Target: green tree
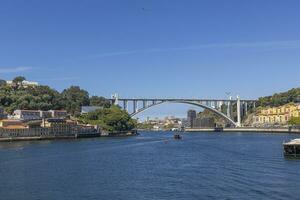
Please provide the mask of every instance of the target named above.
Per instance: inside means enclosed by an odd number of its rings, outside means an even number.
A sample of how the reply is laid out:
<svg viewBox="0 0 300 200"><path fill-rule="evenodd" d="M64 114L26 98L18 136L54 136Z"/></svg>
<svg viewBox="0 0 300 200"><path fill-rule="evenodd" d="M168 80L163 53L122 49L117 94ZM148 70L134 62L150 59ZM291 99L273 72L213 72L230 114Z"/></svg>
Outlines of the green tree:
<svg viewBox="0 0 300 200"><path fill-rule="evenodd" d="M13 80L13 83L21 83L26 80L26 78L22 76L17 76L19 77L15 77Z"/></svg>
<svg viewBox="0 0 300 200"><path fill-rule="evenodd" d="M6 86L6 81L1 79L0 80L0 87Z"/></svg>
<svg viewBox="0 0 300 200"><path fill-rule="evenodd" d="M67 111L73 115L77 115L79 114L81 110L81 106L88 106L90 103L89 98L89 94L87 91L83 90L78 86L71 86L70 88L66 89L62 92L62 99L65 107Z"/></svg>
<svg viewBox="0 0 300 200"><path fill-rule="evenodd" d="M292 117L288 122L289 125L300 125L300 117Z"/></svg>
<svg viewBox="0 0 300 200"><path fill-rule="evenodd" d="M25 82L26 78L22 76L17 76L19 77L15 77L12 82L13 82L13 85L12 85L15 90L18 89L23 86L23 82L24 80Z"/></svg>
<svg viewBox="0 0 300 200"><path fill-rule="evenodd" d="M100 106L105 108L109 108L111 105L110 101L103 97L93 96L90 99L90 105L93 106Z"/></svg>
<svg viewBox="0 0 300 200"><path fill-rule="evenodd" d="M153 127L153 125L144 123L138 123L137 126L138 129L151 130Z"/></svg>
<svg viewBox="0 0 300 200"><path fill-rule="evenodd" d="M41 110L60 109L64 109L64 106L61 94L55 90L47 86L28 87L26 88L22 87L18 87L2 86L0 89L0 106L4 107L7 112L11 113L17 109L37 109Z"/></svg>
<svg viewBox="0 0 300 200"><path fill-rule="evenodd" d="M262 97L258 99L258 106L266 107L270 106L271 107L275 107L283 105L289 103L296 103L300 101L300 88L294 88L286 92L278 93L275 94L271 96Z"/></svg>
<svg viewBox="0 0 300 200"><path fill-rule="evenodd" d="M15 77L12 82L17 85L20 86L22 85L22 82L26 80L26 78L22 76L17 76L19 77Z"/></svg>
<svg viewBox="0 0 300 200"><path fill-rule="evenodd" d="M128 113L117 106L110 106L112 107L100 109L93 112L88 113L88 114L81 117L81 119L83 122L95 125L100 125L104 130L112 132L117 131L127 131L131 130L135 128L137 124L135 120L132 119Z"/></svg>

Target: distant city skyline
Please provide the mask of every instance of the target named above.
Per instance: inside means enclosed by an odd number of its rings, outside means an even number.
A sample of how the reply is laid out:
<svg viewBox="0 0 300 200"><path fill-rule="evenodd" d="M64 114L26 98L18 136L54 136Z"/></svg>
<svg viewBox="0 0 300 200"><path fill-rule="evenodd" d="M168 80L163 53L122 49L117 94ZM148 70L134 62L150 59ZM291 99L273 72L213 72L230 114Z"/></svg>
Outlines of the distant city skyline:
<svg viewBox="0 0 300 200"><path fill-rule="evenodd" d="M187 2L177 0L173 1L123 1L119 0L105 1L72 1L71 6L69 1L33 1L29 4L22 0L11 1L5 0L0 2L0 21L1 25L0 40L0 78L9 80L18 75L25 76L28 80L51 86L60 91L72 85L79 85L91 94L107 97L116 92L122 97L143 97L228 98L227 92L234 97L238 95L246 99L269 95L300 86L300 36L300 27L294 24L300 24L299 1L265 1L255 0L247 2L238 0L220 1L215 0L205 1L192 0ZM184 116L186 110L195 108L189 106L165 105L160 108L155 108L144 113L143 116L171 115Z"/></svg>

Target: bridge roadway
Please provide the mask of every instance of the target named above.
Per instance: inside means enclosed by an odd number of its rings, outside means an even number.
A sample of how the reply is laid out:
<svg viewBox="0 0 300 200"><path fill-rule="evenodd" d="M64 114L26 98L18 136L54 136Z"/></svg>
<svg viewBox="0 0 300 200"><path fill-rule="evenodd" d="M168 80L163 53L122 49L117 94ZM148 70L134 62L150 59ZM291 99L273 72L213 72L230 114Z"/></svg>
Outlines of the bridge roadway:
<svg viewBox="0 0 300 200"><path fill-rule="evenodd" d="M169 101L167 102L174 101L191 101L195 102L196 101L201 102L205 101L212 102L235 102L238 100L232 99L204 99L186 98L118 98L119 101ZM248 102L253 103L251 102L256 102L257 100L246 99L244 100L241 99L240 101L243 102ZM112 98L108 100L113 102L116 100L113 98Z"/></svg>

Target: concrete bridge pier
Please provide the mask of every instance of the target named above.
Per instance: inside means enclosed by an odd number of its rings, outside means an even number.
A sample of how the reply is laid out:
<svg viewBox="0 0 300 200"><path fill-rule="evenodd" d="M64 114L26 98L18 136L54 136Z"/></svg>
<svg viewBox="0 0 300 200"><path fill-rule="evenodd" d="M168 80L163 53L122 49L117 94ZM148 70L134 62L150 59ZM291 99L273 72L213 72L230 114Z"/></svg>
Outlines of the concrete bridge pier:
<svg viewBox="0 0 300 200"><path fill-rule="evenodd" d="M241 127L241 103L240 98L241 97L237 96L237 121L236 125L237 127Z"/></svg>
<svg viewBox="0 0 300 200"><path fill-rule="evenodd" d="M128 102L129 101L125 100L123 102L123 109L127 111L128 113Z"/></svg>
<svg viewBox="0 0 300 200"><path fill-rule="evenodd" d="M135 100L133 100L133 112L137 112L137 101Z"/></svg>
<svg viewBox="0 0 300 200"><path fill-rule="evenodd" d="M231 117L231 103L232 97L229 97L229 100L227 104L227 115L230 119Z"/></svg>

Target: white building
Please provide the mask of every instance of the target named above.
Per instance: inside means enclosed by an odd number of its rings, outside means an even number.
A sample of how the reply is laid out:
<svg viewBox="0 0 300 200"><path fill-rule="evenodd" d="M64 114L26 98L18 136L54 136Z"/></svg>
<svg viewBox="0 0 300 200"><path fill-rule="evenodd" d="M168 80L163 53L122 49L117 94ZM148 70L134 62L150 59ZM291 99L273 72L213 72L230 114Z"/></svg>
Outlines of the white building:
<svg viewBox="0 0 300 200"><path fill-rule="evenodd" d="M66 118L68 115L67 111L63 110L52 110L48 111L51 112L52 116L52 118Z"/></svg>
<svg viewBox="0 0 300 200"><path fill-rule="evenodd" d="M39 83L37 82L27 81L26 80L22 81L23 88L24 87L33 86L34 87L39 86ZM13 81L6 81L6 84L10 86L14 85L13 84Z"/></svg>
<svg viewBox="0 0 300 200"><path fill-rule="evenodd" d="M34 110L15 110L13 114L13 118L16 119L28 121L32 120L36 120L46 118L58 118L63 119L67 117L67 111L63 110L52 110L48 111Z"/></svg>

